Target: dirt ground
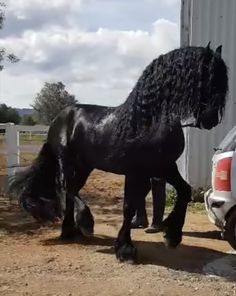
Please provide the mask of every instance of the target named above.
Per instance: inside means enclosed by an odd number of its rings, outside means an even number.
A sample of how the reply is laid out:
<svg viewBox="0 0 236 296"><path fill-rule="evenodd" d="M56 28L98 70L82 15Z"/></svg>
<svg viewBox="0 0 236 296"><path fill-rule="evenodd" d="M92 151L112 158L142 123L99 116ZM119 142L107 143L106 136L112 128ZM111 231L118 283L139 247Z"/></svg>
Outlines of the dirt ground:
<svg viewBox="0 0 236 296"><path fill-rule="evenodd" d="M220 239L220 234L213 225L209 222L205 212L197 213L188 212L184 229L184 235L182 243L176 250L167 249L163 243L162 234L145 234L142 229L133 231L134 242L138 249L138 265L119 264L116 260L113 247L114 241L120 227L122 218L121 213L123 192L122 188L123 178L109 174L94 172L82 193L91 206L96 221L95 234L93 238L64 243L58 239L60 232L60 226L45 225L41 226L34 221L14 203L10 203L6 198L0 198L0 295L74 295L78 296L95 295L107 295L111 296L120 295L166 295L170 296L185 295L236 295L236 282L225 278L224 276L218 277L208 276L204 271L205 265L215 259L224 257L230 249L228 243ZM149 214L151 214L151 205L148 201Z"/></svg>

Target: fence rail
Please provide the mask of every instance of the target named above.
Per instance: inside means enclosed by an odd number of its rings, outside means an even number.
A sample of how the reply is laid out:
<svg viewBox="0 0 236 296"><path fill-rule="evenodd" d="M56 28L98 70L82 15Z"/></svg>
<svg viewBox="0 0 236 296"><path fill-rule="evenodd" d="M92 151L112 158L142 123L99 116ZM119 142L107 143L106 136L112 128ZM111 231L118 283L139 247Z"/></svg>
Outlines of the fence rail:
<svg viewBox="0 0 236 296"><path fill-rule="evenodd" d="M20 164L20 155L21 151L24 152L38 152L38 147L37 147L33 145L20 145L20 133L29 133L31 137L34 133L45 134L48 132L48 126L40 125L31 126L21 125L16 125L13 123L0 123L0 130L5 130L6 149L4 150L7 152L2 151L7 157L7 175L9 176L14 175L17 169L19 168Z"/></svg>

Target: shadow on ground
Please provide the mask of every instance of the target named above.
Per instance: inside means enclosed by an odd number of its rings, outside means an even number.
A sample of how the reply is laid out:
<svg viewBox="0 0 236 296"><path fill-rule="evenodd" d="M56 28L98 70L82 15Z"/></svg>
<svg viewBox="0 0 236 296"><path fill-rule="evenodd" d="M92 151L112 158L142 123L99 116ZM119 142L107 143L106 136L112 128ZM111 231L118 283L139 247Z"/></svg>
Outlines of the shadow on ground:
<svg viewBox="0 0 236 296"><path fill-rule="evenodd" d="M138 264L147 265L145 264L162 266L168 268L175 270L201 274L204 266L209 262L213 260L221 257L225 255L225 253L213 250L209 248L197 246L186 245L182 244L176 249L170 249L165 246L163 242L141 241L135 241L134 239L133 243L137 247L138 251ZM57 238L52 238L41 241L45 246L77 244L84 245L97 246L94 251L105 254L115 256L114 246L115 238L108 236L95 236L91 238L85 238L79 237L73 240L69 241L63 241Z"/></svg>
<svg viewBox="0 0 236 296"><path fill-rule="evenodd" d="M108 230L113 234L109 236L103 235L99 235L89 238L83 238L79 237L72 241L63 241L58 238L52 238L51 235L56 236L54 232L49 235L41 236L47 229L59 229L60 225L52 226L49 228L42 228L42 225L36 222L16 204L12 204L5 198L0 198L0 232L10 234L8 235L16 234L18 236L22 234L33 235L40 234L39 241L41 245L46 246L69 245L78 244L86 246L92 246L88 250L88 256L92 256L89 252L95 252L108 255L107 260L111 256L115 256L114 248L115 236L119 228L121 218L121 198L110 200L99 198L91 198L87 198L96 217L96 222L102 227L108 227L97 233L102 233ZM176 249L167 249L162 241L155 242L156 236L148 236L141 230L136 230L134 244L138 250L138 263L141 265L151 265L162 266L174 270L202 274L203 269L206 264L218 258L224 257L226 254L223 252L214 250L209 247L207 241L220 239L219 232L217 231L198 232L194 231L185 231L183 236L187 236L206 239L208 240L203 242L204 246L198 246L198 240L186 244L182 244ZM105 260L103 255L102 260Z"/></svg>
<svg viewBox="0 0 236 296"><path fill-rule="evenodd" d="M217 240L222 240L221 236L220 231L214 230L212 231L207 231L203 232L197 231L199 232L193 231L184 231L183 235L185 236L192 237L201 238Z"/></svg>

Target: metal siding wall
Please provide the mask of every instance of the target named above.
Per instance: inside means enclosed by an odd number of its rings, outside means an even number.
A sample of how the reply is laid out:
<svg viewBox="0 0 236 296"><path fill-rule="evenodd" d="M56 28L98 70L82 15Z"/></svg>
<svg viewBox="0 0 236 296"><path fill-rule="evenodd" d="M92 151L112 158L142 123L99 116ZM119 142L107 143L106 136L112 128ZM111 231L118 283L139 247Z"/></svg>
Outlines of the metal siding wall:
<svg viewBox="0 0 236 296"><path fill-rule="evenodd" d="M183 172L192 186L197 187L210 185L211 177L211 159L214 152L213 148L217 146L226 134L236 123L236 78L235 74L236 60L236 36L235 32L236 22L236 0L229 0L225 1L219 0L182 0L182 9L181 44L199 45L206 46L209 41L211 41L211 47L214 48L221 44L223 45L223 56L229 68L229 93L225 116L221 124L211 131L202 131L195 129L188 129L186 133L186 148L184 157L187 161L186 168L187 172ZM188 12L183 10L190 9L190 18ZM183 31L183 21L185 25Z"/></svg>

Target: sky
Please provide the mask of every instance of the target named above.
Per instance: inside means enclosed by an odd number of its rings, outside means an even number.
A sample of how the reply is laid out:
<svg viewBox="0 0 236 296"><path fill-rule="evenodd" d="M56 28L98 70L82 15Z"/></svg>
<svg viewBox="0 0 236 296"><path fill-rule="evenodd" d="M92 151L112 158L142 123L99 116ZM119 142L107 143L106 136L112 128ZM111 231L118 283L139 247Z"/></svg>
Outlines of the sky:
<svg viewBox="0 0 236 296"><path fill-rule="evenodd" d="M6 18L4 29L0 31L0 47L5 47L9 52L13 52L20 58L20 62L14 64L6 63L4 70L0 72L0 102L17 108L30 107L36 95L41 89L45 82L63 82L70 93L75 95L76 99L81 103L87 103L112 106L116 106L125 101L132 88L144 69L154 58L175 48L179 47L180 33L180 0L52 0L48 1L42 0L5 0L7 6L5 10Z"/></svg>

